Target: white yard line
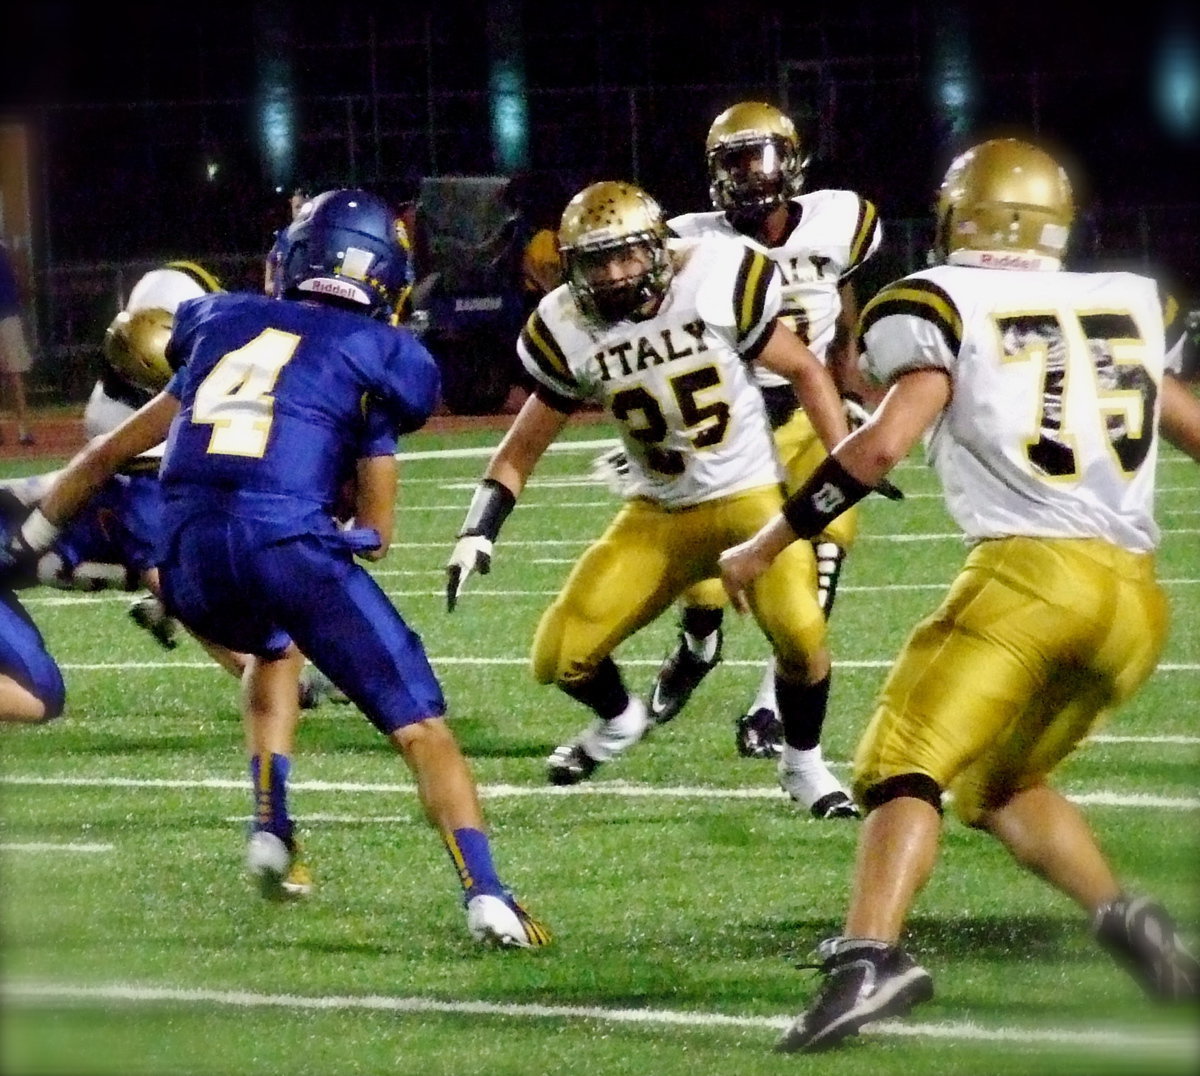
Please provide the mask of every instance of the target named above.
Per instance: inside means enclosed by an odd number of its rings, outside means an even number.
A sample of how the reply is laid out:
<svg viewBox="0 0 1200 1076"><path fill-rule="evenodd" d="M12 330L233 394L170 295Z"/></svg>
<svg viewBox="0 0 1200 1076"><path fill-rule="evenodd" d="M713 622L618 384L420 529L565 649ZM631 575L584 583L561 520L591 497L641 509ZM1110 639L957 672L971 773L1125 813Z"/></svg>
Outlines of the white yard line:
<svg viewBox="0 0 1200 1076"><path fill-rule="evenodd" d="M97 663L59 663L63 671L127 671L199 669L210 671L224 671L212 661L194 661L109 662ZM432 665L458 666L462 665L495 666L526 666L529 661L528 656L510 657L467 657L430 655L429 659ZM891 667L895 659L836 660L832 663L836 669L886 669ZM1156 672L1200 672L1200 663L1162 663L1156 667ZM621 667L659 667L663 658L653 658L621 658ZM762 668L765 659L723 659L722 665L728 667L745 667Z"/></svg>
<svg viewBox="0 0 1200 1076"><path fill-rule="evenodd" d="M747 788L730 788L699 786L655 786L616 780L599 780L575 786L495 784L480 785L479 792L485 799L518 798L611 796L634 799L736 800L786 800L786 796L777 785ZM243 779L215 778L189 779L13 775L0 775L0 786L125 788L148 789L245 789L248 783ZM1100 790L1069 793L1067 799L1082 805L1139 809L1194 811L1200 809L1200 797L1170 797ZM308 780L289 782L292 791L362 794L414 794L417 788L412 784ZM845 768L848 762L830 762L833 768Z"/></svg>
<svg viewBox="0 0 1200 1076"><path fill-rule="evenodd" d="M403 1014L437 1014L535 1020L594 1021L645 1026L750 1028L776 1032L790 1026L793 1016L738 1016L712 1012L533 1004L468 1000L454 1001L424 997L368 995L363 996L268 994L247 991L151 986L123 983L88 985L11 981L0 986L0 994L7 1003L35 1007L41 1002L54 1004L67 1001L104 1007L116 1003L135 1005L169 1004L242 1009L289 1009L301 1011L370 1011ZM1044 1027L984 1027L974 1022L904 1023L885 1021L866 1030L865 1035L1071 1047L1101 1051L1116 1050L1148 1051L1158 1055L1187 1056L1196 1051L1196 1036L1186 1033L1149 1033L1135 1029Z"/></svg>
<svg viewBox="0 0 1200 1076"><path fill-rule="evenodd" d="M109 603L128 603L131 599L126 591L105 591L93 594L46 590L21 599L23 606L40 607L84 606ZM944 592L949 588L950 579L940 582L912 583L895 583L875 585L841 584L838 593L885 593L911 591L928 592ZM467 591L473 597L540 597L557 595L558 589L500 589L481 587ZM379 569L372 573L381 578L421 578L441 580L445 569L439 567L422 569ZM444 587L438 586L433 589L400 590L388 589L391 597L444 597ZM1180 577L1159 579L1159 583L1164 587L1191 586L1200 583L1200 578ZM529 558L528 563L550 565L573 565L577 559L573 557Z"/></svg>
<svg viewBox="0 0 1200 1076"><path fill-rule="evenodd" d="M0 851L7 852L51 852L93 854L114 851L115 845L107 843L67 843L45 842L1 842Z"/></svg>

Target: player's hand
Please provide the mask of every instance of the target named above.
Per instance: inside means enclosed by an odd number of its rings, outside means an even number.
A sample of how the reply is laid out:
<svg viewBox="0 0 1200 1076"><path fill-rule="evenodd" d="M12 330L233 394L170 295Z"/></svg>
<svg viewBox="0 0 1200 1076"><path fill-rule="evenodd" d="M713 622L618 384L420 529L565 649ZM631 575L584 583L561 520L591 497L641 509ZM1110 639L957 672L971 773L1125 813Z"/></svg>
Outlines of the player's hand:
<svg viewBox="0 0 1200 1076"><path fill-rule="evenodd" d="M474 572L484 576L490 572L493 544L491 540L480 535L466 535L459 539L447 564L447 577L446 592L447 612L453 612L468 577Z"/></svg>
<svg viewBox="0 0 1200 1076"><path fill-rule="evenodd" d="M753 540L749 540L726 550L719 556L719 567L721 581L733 607L740 615L750 611L746 592L748 588L770 565L771 559L759 552Z"/></svg>
<svg viewBox="0 0 1200 1076"><path fill-rule="evenodd" d="M629 495L631 480L630 469L628 456L622 447L615 447L594 458L591 464L591 474L594 479L603 482L612 493L623 497Z"/></svg>

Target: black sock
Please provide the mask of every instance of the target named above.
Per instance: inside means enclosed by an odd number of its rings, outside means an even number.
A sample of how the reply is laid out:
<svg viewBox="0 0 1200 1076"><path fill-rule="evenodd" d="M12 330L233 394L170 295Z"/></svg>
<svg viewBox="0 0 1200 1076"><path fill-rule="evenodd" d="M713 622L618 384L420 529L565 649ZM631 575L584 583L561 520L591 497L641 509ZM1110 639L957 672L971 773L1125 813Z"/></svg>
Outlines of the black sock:
<svg viewBox="0 0 1200 1076"><path fill-rule="evenodd" d="M583 682L559 685L566 694L593 710L601 719L610 720L620 715L630 703L630 697L615 661L610 657L605 658L597 667L592 677Z"/></svg>
<svg viewBox="0 0 1200 1076"><path fill-rule="evenodd" d="M723 621L723 610L700 607L687 607L682 611L681 620L682 630L697 640L701 640L719 629Z"/></svg>
<svg viewBox="0 0 1200 1076"><path fill-rule="evenodd" d="M785 743L798 750L811 750L819 745L829 697L831 675L827 674L821 681L810 685L785 680L776 673L775 681L777 705L783 726Z"/></svg>

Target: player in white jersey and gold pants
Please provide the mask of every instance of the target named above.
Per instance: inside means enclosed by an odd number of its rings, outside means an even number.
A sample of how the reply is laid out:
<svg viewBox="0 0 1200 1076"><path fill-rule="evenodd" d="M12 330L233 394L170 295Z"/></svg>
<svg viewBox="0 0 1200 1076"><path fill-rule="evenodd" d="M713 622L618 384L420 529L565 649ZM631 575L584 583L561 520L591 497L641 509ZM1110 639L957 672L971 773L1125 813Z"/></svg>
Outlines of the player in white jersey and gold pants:
<svg viewBox="0 0 1200 1076"><path fill-rule="evenodd" d="M725 240L669 240L660 209L642 190L611 180L589 186L567 204L559 234L567 282L543 298L519 337L518 352L538 386L492 457L474 497L448 567L448 604L452 610L469 573L488 570L495 537L541 455L581 402L597 401L618 421L630 468L627 501L604 535L585 552L537 628L532 657L533 674L591 708L596 718L581 734L561 745L547 760L552 783L576 783L639 740L649 725L645 703L629 694L611 654L622 641L657 617L690 585L715 574L719 552L736 533L747 537L783 503L782 473L774 452L765 406L746 369L751 360L767 365L790 378L827 446L847 434L838 395L825 369L794 333L778 322L780 283L778 271L766 256ZM825 622L815 598L815 568L811 548L797 546L756 585L749 603L777 658L780 696L785 709L825 712L830 664L825 644Z"/></svg>
<svg viewBox="0 0 1200 1076"><path fill-rule="evenodd" d="M880 1017L902 1014L932 995L931 977L897 944L909 909L933 869L940 834L943 792L964 822L996 836L1017 861L1070 897L1090 916L1096 939L1158 1000L1196 999L1200 965L1184 947L1168 913L1155 901L1125 892L1079 810L1050 786L1049 776L1105 716L1130 698L1156 667L1166 630L1166 600L1155 579L1153 498L1159 433L1200 461L1200 404L1178 378L1178 311L1149 278L1129 273L1071 273L1058 271L1075 211L1067 174L1049 154L1025 142L1000 138L982 143L956 159L940 188L938 247L946 263L887 285L865 308L859 325L870 374L890 389L871 421L847 439L761 534L721 556L723 581L735 603L777 552L817 531L874 485L925 433L927 453L943 484L947 507L973 547L941 608L914 629L888 677L855 757L854 792L866 812L843 935L821 943L826 983L777 1044L782 1051L827 1049Z"/></svg>
<svg viewBox="0 0 1200 1076"><path fill-rule="evenodd" d="M781 316L828 368L840 392L847 397L870 397L871 389L858 372L854 329L858 311L852 276L882 245L882 227L874 204L851 190L818 189L802 193L807 156L794 123L776 107L760 101L742 101L723 111L712 123L705 144L713 210L672 217L667 226L682 237L721 236L763 252L779 268L782 284ZM783 727L776 705L773 670L769 661L756 695L736 720L735 745L743 757L778 759L781 784L806 809L821 803L821 817L853 817L858 815L847 795L831 801L828 794L844 789L822 759L820 725L804 723ZM682 710L695 688L721 660L724 591L716 578L688 589L681 600L679 641L657 674L648 700L651 716L658 724L671 720ZM799 487L825 458L826 450L787 381L759 365L753 374L766 402L788 492ZM852 508L812 540L818 568L816 597L827 619L832 612L843 562L858 531L858 511Z"/></svg>

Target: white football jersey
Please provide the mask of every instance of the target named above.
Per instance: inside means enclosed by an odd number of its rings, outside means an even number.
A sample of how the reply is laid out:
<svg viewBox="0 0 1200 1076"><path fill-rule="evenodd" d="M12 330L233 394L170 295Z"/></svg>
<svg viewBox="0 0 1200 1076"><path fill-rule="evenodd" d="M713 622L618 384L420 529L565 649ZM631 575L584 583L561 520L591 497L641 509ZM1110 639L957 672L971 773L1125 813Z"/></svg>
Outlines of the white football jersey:
<svg viewBox="0 0 1200 1076"><path fill-rule="evenodd" d="M1065 538L1100 537L1132 551L1150 551L1160 536L1152 514L1157 447L1158 391L1165 369L1178 360L1179 348L1167 355L1163 302L1153 279L1126 272L1071 273L939 266L913 274L885 287L864 308L860 321L864 370L884 385L907 370L935 367L947 370L952 378L952 400L926 436L926 454L940 476L948 509L969 540L1019 535Z"/></svg>
<svg viewBox="0 0 1200 1076"><path fill-rule="evenodd" d="M733 228L723 211L684 214L671 219L668 226L679 236L719 235L742 242L764 252L779 266L782 276L781 316L823 363L828 351L835 337L836 321L842 307L839 289L846 279L879 248L882 240L882 228L875 205L850 190L816 190L789 199L789 228L781 245L770 249ZM758 367L755 380L762 386L786 385L785 378Z"/></svg>
<svg viewBox="0 0 1200 1076"><path fill-rule="evenodd" d="M762 397L747 368L772 331L780 302L780 275L764 254L724 240L672 240L667 241L677 268L657 315L644 320L626 320L600 328L581 315L566 284L544 296L519 336L518 351L524 365L553 402L557 398L566 410L585 400L601 403L619 424L631 471L626 496L646 498L670 508L684 507L782 480Z"/></svg>

